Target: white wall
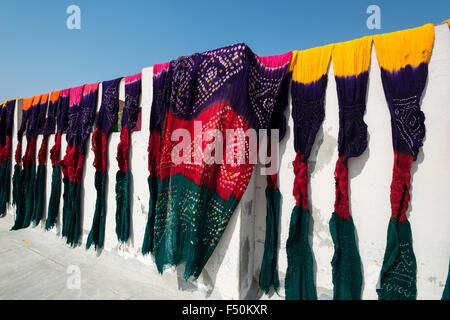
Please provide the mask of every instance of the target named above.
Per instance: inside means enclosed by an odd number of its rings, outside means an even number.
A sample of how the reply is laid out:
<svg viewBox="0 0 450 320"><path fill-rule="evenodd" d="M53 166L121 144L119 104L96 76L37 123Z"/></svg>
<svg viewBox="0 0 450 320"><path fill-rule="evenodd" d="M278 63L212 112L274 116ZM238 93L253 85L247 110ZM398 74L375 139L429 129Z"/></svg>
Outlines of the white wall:
<svg viewBox="0 0 450 320"><path fill-rule="evenodd" d="M418 268L418 299L440 299L446 279L450 254L450 223L447 200L450 188L450 172L448 162L450 158L450 103L450 32L447 24L436 27L436 39L429 67L429 81L424 95L422 109L426 116L426 139L417 161L413 165L412 198L409 211ZM367 110L365 120L369 128L369 146L362 156L349 162L351 197L351 208L357 232L359 248L364 270L363 299L376 299L375 286L383 259L390 209L389 194L393 163L390 118L382 87L379 68L373 47L368 92ZM179 276L179 288L204 291L207 298L213 291L225 298L244 298L251 292L258 278L263 252L265 232L265 177L259 176L256 170L245 194L222 238L199 279L196 283L185 283L182 279L183 268L166 272L177 272ZM315 278L319 298L328 299L332 297L331 260L334 250L328 227L334 203L334 170L337 157L338 105L333 71L330 65L326 102L326 118L318 135L309 160L310 178L310 207L312 211L312 232L310 236L315 263ZM119 246L115 232L115 175L118 169L115 157L120 134L112 133L109 141L106 233L104 250L113 250L125 258L137 258L157 272L151 258L140 254L148 212L147 151L149 119L152 96L152 67L142 69L142 130L131 134L130 158L132 201L132 236L128 244ZM280 227L279 271L282 287L287 266L285 245L288 234L290 215L295 203L292 191L294 177L292 163L295 157L293 145L293 125L289 109L286 114L289 120L288 133L281 146L280 188L283 197ZM84 246L92 223L96 196L94 181L93 155L89 141L85 166L83 212L83 242ZM47 205L50 191L51 177L51 163L47 160ZM55 241L60 245L66 245L60 237L60 226L55 229ZM13 152L17 143L16 136L18 125L16 116L13 140ZM124 84L122 80L119 98L124 99ZM280 290L280 296L274 295L270 298L283 298L284 290ZM65 154L66 142L63 136L62 153ZM49 143L49 149L54 145L53 135ZM14 209L9 207L8 214L14 214ZM91 249L87 254L98 254ZM37 142L40 148L41 136Z"/></svg>

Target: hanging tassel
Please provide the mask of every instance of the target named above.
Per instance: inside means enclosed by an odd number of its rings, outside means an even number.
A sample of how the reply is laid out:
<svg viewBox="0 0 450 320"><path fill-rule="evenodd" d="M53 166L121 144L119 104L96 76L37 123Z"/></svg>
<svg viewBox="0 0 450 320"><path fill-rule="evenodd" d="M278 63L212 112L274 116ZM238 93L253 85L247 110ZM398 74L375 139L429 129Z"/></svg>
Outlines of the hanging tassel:
<svg viewBox="0 0 450 320"><path fill-rule="evenodd" d="M266 189L266 206L267 210L266 221L266 234L265 239L263 260L262 262L259 280L260 287L267 295L269 292L271 287L274 287L275 292L278 292L279 286L279 281L277 268L278 246L279 217L280 211L280 204L281 194L276 184L271 183L272 180L268 176L268 186Z"/></svg>
<svg viewBox="0 0 450 320"><path fill-rule="evenodd" d="M389 224L386 249L380 276L380 281L377 290L378 296L380 300L415 300L417 292L416 283L416 275L417 269L415 256L413 250L411 228L408 220L399 223L396 217L392 217Z"/></svg>
<svg viewBox="0 0 450 320"><path fill-rule="evenodd" d="M25 193L25 216L22 228L26 228L30 226L32 218L34 205L34 189L36 177L35 166L34 164L28 166L24 169L23 180L24 187Z"/></svg>
<svg viewBox="0 0 450 320"><path fill-rule="evenodd" d="M24 221L25 215L25 206L24 208L25 200L23 186L23 174L21 165L17 162L14 167L13 180L13 205L16 205L16 212L15 221L13 226L10 230L16 230L21 229Z"/></svg>
<svg viewBox="0 0 450 320"><path fill-rule="evenodd" d="M69 199L70 193L70 182L69 178L63 178L63 183L64 189L63 196L63 200L62 221L62 235L63 237L67 237L67 229L68 223L67 219L70 205L70 197Z"/></svg>
<svg viewBox="0 0 450 320"><path fill-rule="evenodd" d="M52 229L55 225L57 220L59 210L61 193L61 171L59 165L55 165L57 166L53 166L52 176L51 191L49 202L47 218L46 222L45 229L48 230Z"/></svg>
<svg viewBox="0 0 450 320"><path fill-rule="evenodd" d="M1 162L0 173L0 181L1 185L0 200L0 216L4 216L6 213L6 206L9 201L10 187L10 175L11 161L9 160L5 160Z"/></svg>
<svg viewBox="0 0 450 320"><path fill-rule="evenodd" d="M63 236L66 237L66 243L70 246L74 247L78 244L79 240L80 230L80 210L81 200L80 195L81 189L81 185L73 182L68 179L64 179L65 184L67 183L68 190L67 195L65 191L65 203L66 207L65 212L63 207L63 215L65 214L63 222ZM66 190L66 184L65 187Z"/></svg>
<svg viewBox="0 0 450 320"><path fill-rule="evenodd" d="M337 213L333 213L329 225L335 249L334 255L331 262L333 272L334 296L334 300L360 300L361 296L362 280L361 261L356 243L355 234L355 229L352 217L350 215L348 220L339 217Z"/></svg>
<svg viewBox="0 0 450 320"><path fill-rule="evenodd" d="M105 191L105 186L107 174L106 172L102 173L96 170L95 175L95 187L97 191L97 198L92 227L87 240L86 249L89 249L92 244L95 244L95 249L103 247L104 242L105 228L106 214Z"/></svg>
<svg viewBox="0 0 450 320"><path fill-rule="evenodd" d="M116 204L117 202L116 211L116 232L119 242L126 243L128 240L130 232L130 218L129 195L129 187L130 179L128 169L125 173L119 170L116 175Z"/></svg>
<svg viewBox="0 0 450 320"><path fill-rule="evenodd" d="M157 187L157 178L148 177L148 183L150 192L149 195L149 209L148 218L146 226L143 245L142 250L142 254L145 255L149 253L153 252L154 240L154 231L155 209L156 205Z"/></svg>
<svg viewBox="0 0 450 320"><path fill-rule="evenodd" d="M441 300L450 300L450 263L449 265L449 271L446 283Z"/></svg>
<svg viewBox="0 0 450 320"><path fill-rule="evenodd" d="M316 300L317 296L313 276L313 263L312 254L309 243L308 237L310 221L310 211L295 205L291 218L288 239L286 245L288 265L285 281L285 291L287 300Z"/></svg>
<svg viewBox="0 0 450 320"><path fill-rule="evenodd" d="M34 201L32 219L36 226L39 224L42 218L43 211L45 198L46 176L46 165L39 165L37 170L37 174L36 179L34 186Z"/></svg>

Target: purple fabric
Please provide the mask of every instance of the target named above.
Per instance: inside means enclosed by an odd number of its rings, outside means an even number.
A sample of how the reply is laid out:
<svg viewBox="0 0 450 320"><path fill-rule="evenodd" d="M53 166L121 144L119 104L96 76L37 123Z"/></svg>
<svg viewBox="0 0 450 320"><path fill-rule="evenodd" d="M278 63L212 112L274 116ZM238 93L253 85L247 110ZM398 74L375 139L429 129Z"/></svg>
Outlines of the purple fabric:
<svg viewBox="0 0 450 320"><path fill-rule="evenodd" d="M35 133L38 126L38 118L40 102L39 104L32 105L28 111L30 111L28 123L27 127L26 132L27 141L31 141L31 137L36 137Z"/></svg>
<svg viewBox="0 0 450 320"><path fill-rule="evenodd" d="M158 131L162 135L162 128L161 124L164 119L166 112L167 107L166 107L169 103L170 91L171 83L170 85L171 73L170 67L168 70L162 70L160 74L153 78L153 98L150 115L150 132Z"/></svg>
<svg viewBox="0 0 450 320"><path fill-rule="evenodd" d="M30 108L26 110L23 110L22 108L22 115L21 124L18 130L17 137L19 142L20 140L21 142L24 133L27 128L27 126L31 112L31 108Z"/></svg>
<svg viewBox="0 0 450 320"><path fill-rule="evenodd" d="M309 158L311 150L315 140L316 135L321 126L325 116L324 103L325 92L328 78L327 75L323 75L319 80L308 84L304 84L299 82L293 81L291 85L292 109L292 115L294 123L294 147L296 152L301 152L304 156L305 161Z"/></svg>
<svg viewBox="0 0 450 320"><path fill-rule="evenodd" d="M347 158L360 156L367 147L367 126L363 119L366 108L366 97L368 77L368 70L356 76L335 77L336 81L339 105L339 124L338 145L339 155L345 155Z"/></svg>
<svg viewBox="0 0 450 320"><path fill-rule="evenodd" d="M381 75L385 94L388 104L391 116L393 145L394 149L402 153L411 155L416 160L420 148L423 144L423 140L425 136L425 118L424 114L420 109L420 102L422 94L426 84L428 72L428 63L423 63L416 67L407 66L395 72L390 72L381 68Z"/></svg>
<svg viewBox="0 0 450 320"><path fill-rule="evenodd" d="M105 135L108 136L111 130L112 126L116 123L118 118L119 100L119 85L122 78L107 81L102 82L102 101L97 120L97 127L100 128Z"/></svg>
<svg viewBox="0 0 450 320"><path fill-rule="evenodd" d="M3 146L6 144L6 115L7 111L6 108L4 108L0 106L0 145Z"/></svg>
<svg viewBox="0 0 450 320"><path fill-rule="evenodd" d="M77 132L76 143L81 149L84 154L84 147L85 143L89 136L92 130L94 123L96 110L97 106L98 96L98 88L96 89L84 94L83 95L82 101L79 114L79 122L77 128Z"/></svg>
<svg viewBox="0 0 450 320"><path fill-rule="evenodd" d="M78 126L79 122L81 106L81 103L77 104L76 104L69 106L68 111L68 119L67 126L66 139L69 145L75 143L75 139L77 135Z"/></svg>
<svg viewBox="0 0 450 320"><path fill-rule="evenodd" d="M62 134L63 133L68 129L68 122L69 100L69 95L67 90L67 94L61 93L58 104L57 113L57 128L58 132Z"/></svg>
<svg viewBox="0 0 450 320"><path fill-rule="evenodd" d="M11 100L7 102L6 107L6 135L10 137L12 137L13 126L14 122L14 113L16 104L16 100Z"/></svg>
<svg viewBox="0 0 450 320"><path fill-rule="evenodd" d="M49 101L47 101L43 103L42 102L38 104L38 109L36 115L36 120L35 127L33 131L33 135L36 139L38 135L42 133L45 125L46 120L45 116L47 109L47 102Z"/></svg>
<svg viewBox="0 0 450 320"><path fill-rule="evenodd" d="M271 118L269 124L269 129L273 130L274 129L279 129L279 142L283 139L286 133L287 129L287 120L284 114L289 102L288 101L288 97L289 87L291 80L292 73L288 73L284 78L281 84L280 91L277 98Z"/></svg>
<svg viewBox="0 0 450 320"><path fill-rule="evenodd" d="M122 122L122 127L127 126L130 131L135 128L136 124L139 114L139 99L141 92L141 79L134 81L125 85L125 102L123 111Z"/></svg>
<svg viewBox="0 0 450 320"><path fill-rule="evenodd" d="M48 137L50 135L54 133L56 126L56 115L58 107L59 102L59 98L58 100L54 101L49 100L48 108L47 113L47 119L45 125L44 133L44 137Z"/></svg>

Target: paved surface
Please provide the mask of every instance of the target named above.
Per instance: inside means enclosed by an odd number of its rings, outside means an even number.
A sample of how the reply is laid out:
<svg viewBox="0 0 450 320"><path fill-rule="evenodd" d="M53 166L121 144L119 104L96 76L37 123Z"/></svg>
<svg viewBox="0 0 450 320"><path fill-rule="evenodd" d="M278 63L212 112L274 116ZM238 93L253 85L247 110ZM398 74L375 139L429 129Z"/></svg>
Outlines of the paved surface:
<svg viewBox="0 0 450 320"><path fill-rule="evenodd" d="M159 275L152 266L146 265L134 258L126 259L113 252L104 251L99 254L92 250L86 251L83 247L69 248L60 237L53 232L46 232L40 227L16 231L9 231L13 223L13 217L9 215L0 219L0 300L23 299L159 299L222 299L210 291L199 289L192 284L188 284L178 278L175 272L165 272L163 276Z"/></svg>

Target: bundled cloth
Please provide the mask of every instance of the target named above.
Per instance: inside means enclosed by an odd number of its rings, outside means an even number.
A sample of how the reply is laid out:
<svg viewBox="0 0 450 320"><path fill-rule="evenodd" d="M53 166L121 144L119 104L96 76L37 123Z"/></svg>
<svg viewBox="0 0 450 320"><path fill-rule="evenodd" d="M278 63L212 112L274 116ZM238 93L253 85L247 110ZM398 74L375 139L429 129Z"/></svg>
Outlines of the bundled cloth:
<svg viewBox="0 0 450 320"><path fill-rule="evenodd" d="M117 150L117 158L119 169L116 174L116 184L115 188L116 192L116 232L119 242L124 243L128 241L130 234L130 225L131 221L130 210L130 198L129 191L130 177L129 160L130 134L135 127L139 116L139 98L141 94L141 73L131 76L125 77L125 101L122 115L120 141Z"/></svg>
<svg viewBox="0 0 450 320"><path fill-rule="evenodd" d="M92 148L95 158L93 164L96 170L95 175L95 186L97 194L95 209L91 230L88 236L86 246L88 250L93 243L96 248L102 248L103 246L105 233L106 211L105 186L107 177L107 147L109 135L113 126L117 123L119 104L119 86L121 78L113 80L102 82L102 100L97 120L97 127L92 135Z"/></svg>
<svg viewBox="0 0 450 320"><path fill-rule="evenodd" d="M366 107L366 97L372 42L371 36L351 41L337 44L333 48L332 58L339 103L339 124L338 145L339 157L336 164L335 174L336 198L332 217L329 223L331 235L334 243L335 251L332 261L334 292L334 300L361 300L362 276L361 261L355 237L355 228L349 207L349 200L348 185L349 181L348 166L348 159L359 156L367 149L367 126L363 119Z"/></svg>
<svg viewBox="0 0 450 320"><path fill-rule="evenodd" d="M142 252L153 254L158 271L162 273L166 265L185 264L184 278L197 278L217 245L235 209L247 187L255 165L249 159L249 149L256 150L256 141L247 142L244 132L248 129L267 129L291 58L291 52L282 55L269 57L258 57L244 43L226 47L186 57L181 57L172 62L153 66L153 100L150 119L149 160L149 183L150 193L149 212ZM228 146L229 150L222 152Z"/></svg>
<svg viewBox="0 0 450 320"><path fill-rule="evenodd" d="M11 168L12 146L12 132L14 117L14 112L16 104L16 100L6 100L1 106L0 113L0 216L6 215L6 206L10 203L11 183Z"/></svg>
<svg viewBox="0 0 450 320"><path fill-rule="evenodd" d="M374 36L374 42L378 60L381 70L381 76L385 95L391 116L392 138L394 153L394 164L390 195L391 205L391 216L388 229L386 250L377 289L379 299L392 299L396 300L407 299L416 299L417 292L416 281L416 275L417 267L412 242L411 228L406 213L410 199L411 175L410 171L412 163L416 159L425 136L424 114L420 108L421 97L426 84L428 72L428 65L434 41L434 27L431 23L421 27L387 34Z"/></svg>

